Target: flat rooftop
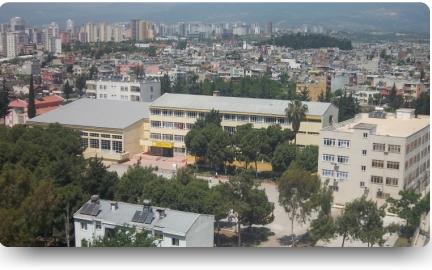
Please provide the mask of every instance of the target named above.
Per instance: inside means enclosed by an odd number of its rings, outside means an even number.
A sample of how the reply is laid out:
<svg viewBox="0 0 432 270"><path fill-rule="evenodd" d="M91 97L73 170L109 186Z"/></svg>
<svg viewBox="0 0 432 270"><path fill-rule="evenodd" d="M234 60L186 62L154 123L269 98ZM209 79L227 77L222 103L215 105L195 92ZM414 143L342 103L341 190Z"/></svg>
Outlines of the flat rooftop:
<svg viewBox="0 0 432 270"><path fill-rule="evenodd" d="M222 112L263 114L276 115L285 115L285 110L290 102L290 100L262 99L256 98L248 98L234 97L199 95L166 93L151 103L151 107L170 108L192 110L202 110L207 111L213 109ZM335 106L330 103L318 102L302 102L308 106L308 111L307 115L323 116L330 106Z"/></svg>
<svg viewBox="0 0 432 270"><path fill-rule="evenodd" d="M124 129L141 120L149 118L149 107L150 103L146 102L136 102L98 99L82 98L75 101L43 114L35 117L27 121L28 124L46 124L57 123L70 126L80 126L100 128L120 129Z"/></svg>
<svg viewBox="0 0 432 270"><path fill-rule="evenodd" d="M370 118L368 113L363 113L356 115L356 117L350 120L336 124L333 130L344 132L352 132L356 129L371 129L376 126L375 135L387 136L402 137L408 137L430 125L430 117L425 115L420 115L416 118L396 118L395 114L391 113L387 113L386 118ZM331 130L330 126L329 128L324 130Z"/></svg>

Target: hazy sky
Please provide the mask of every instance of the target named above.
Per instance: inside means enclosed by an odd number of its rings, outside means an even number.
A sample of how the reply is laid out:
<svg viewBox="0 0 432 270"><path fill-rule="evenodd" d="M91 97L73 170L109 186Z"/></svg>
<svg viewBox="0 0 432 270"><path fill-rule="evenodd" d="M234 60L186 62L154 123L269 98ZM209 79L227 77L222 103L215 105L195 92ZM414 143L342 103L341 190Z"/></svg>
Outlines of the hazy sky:
<svg viewBox="0 0 432 270"><path fill-rule="evenodd" d="M133 18L145 19L157 22L164 22L168 23L182 21L222 22L227 21L262 22L272 21L274 26L298 26L303 24L322 25L332 29L357 30L393 31L408 32L429 32L429 10L426 5L418 3L6 3L0 9L0 22L7 22L12 16L22 16L28 23L39 25L55 21L62 26L67 18L71 18L78 24L90 21L104 21L108 22L127 21Z"/></svg>

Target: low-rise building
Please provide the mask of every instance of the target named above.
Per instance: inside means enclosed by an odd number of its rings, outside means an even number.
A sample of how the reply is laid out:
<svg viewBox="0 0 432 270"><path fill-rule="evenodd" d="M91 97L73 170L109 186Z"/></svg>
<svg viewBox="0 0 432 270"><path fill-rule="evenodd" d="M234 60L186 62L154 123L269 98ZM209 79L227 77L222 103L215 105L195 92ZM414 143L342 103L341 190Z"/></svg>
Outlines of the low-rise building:
<svg viewBox="0 0 432 270"><path fill-rule="evenodd" d="M85 148L84 155L85 158L94 157L102 158L105 162L119 162L127 160L134 154L146 151L143 141L147 141L149 136L148 131L149 107L149 103L143 102L129 102L110 100L82 98L57 109L31 119L27 121L27 124L35 126L45 126L54 123L58 123L64 126L72 128L79 131L81 135L81 144Z"/></svg>
<svg viewBox="0 0 432 270"><path fill-rule="evenodd" d="M149 102L153 101L160 96L160 81L144 81L146 80L138 81L120 80L110 79L102 79L98 80L88 80L86 83L86 95L95 97L98 99L120 100L125 101L136 101Z"/></svg>
<svg viewBox="0 0 432 270"><path fill-rule="evenodd" d="M147 231L154 237L156 246L161 247L214 247L214 216L210 215L179 211L160 207L152 206L149 201L144 201L143 205L99 199L98 195L93 195L90 200L83 205L74 215L75 243L75 247L81 247L83 243L90 243L95 239L102 238L106 235L114 233L117 226L124 226L134 228L139 231Z"/></svg>
<svg viewBox="0 0 432 270"><path fill-rule="evenodd" d="M398 198L399 191L411 188L419 192L425 191L429 186L429 175L430 161L429 157L430 147L429 116L420 115L415 118L413 109L400 109L393 113L387 113L380 111L358 114L354 118L322 129L320 133L318 172L323 182L328 181L333 191L335 205L342 205L364 195L380 204L384 203L386 198L391 197Z"/></svg>
<svg viewBox="0 0 432 270"><path fill-rule="evenodd" d="M214 96L182 94L173 94L167 93L150 104L150 139L147 143L151 153L158 155L184 155L186 151L184 138L198 118L203 117L213 109L219 111L222 117L222 127L227 131L231 133L235 132L237 126L251 123L256 128L265 128L271 125L279 124L283 128L291 128L291 123L287 123L285 110L290 102L289 100L283 100L248 98L230 97L212 95ZM306 118L301 124L297 139L298 145L319 145L319 133L322 128L334 123L338 122L338 109L330 103L314 102L304 102L308 107Z"/></svg>

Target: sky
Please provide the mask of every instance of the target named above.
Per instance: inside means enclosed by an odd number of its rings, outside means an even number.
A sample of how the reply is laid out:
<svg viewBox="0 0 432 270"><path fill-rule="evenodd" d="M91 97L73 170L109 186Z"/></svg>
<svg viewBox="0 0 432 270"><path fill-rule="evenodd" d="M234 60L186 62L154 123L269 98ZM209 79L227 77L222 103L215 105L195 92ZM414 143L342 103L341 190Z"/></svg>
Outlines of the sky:
<svg viewBox="0 0 432 270"><path fill-rule="evenodd" d="M315 25L320 25L333 30L364 31L405 32L429 33L429 10L427 6L421 3L7 3L0 7L0 23L7 23L12 16L22 16L28 24L41 25L55 21L63 26L67 18L73 19L78 25L89 21L100 22L98 21L115 22L128 21L133 18L169 23L184 21L188 22L195 21L208 22L212 23L241 21L249 23L265 23L272 20L274 26L283 26L296 27L304 24Z"/></svg>

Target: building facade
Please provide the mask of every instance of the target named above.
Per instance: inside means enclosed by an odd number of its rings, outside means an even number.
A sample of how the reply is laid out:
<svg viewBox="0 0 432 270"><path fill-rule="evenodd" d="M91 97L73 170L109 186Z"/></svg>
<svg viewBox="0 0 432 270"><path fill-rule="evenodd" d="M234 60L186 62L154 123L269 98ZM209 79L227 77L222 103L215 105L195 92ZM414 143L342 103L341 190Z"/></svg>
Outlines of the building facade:
<svg viewBox="0 0 432 270"><path fill-rule="evenodd" d="M415 117L413 109L400 109L395 113L386 113L382 111L373 112L369 114L359 114L354 118L326 128L322 129L320 133L320 138L318 172L322 181L327 182L333 190L334 204L342 206L356 198L364 195L382 205L387 197L397 198L400 190L412 188L420 193L429 188L429 159L430 145L429 116L421 116Z"/></svg>
<svg viewBox="0 0 432 270"><path fill-rule="evenodd" d="M291 124L286 122L285 109L287 108L290 101L286 100L279 100L231 97L195 95L179 94L172 94L166 93L158 99L153 102L150 107L150 139L147 146L153 154L162 155L184 155L186 151L184 140L186 135L198 118L203 117L213 109L219 111L222 117L221 125L227 131L231 133L235 132L237 126L251 123L256 128L265 128L271 125L279 124L283 128L291 128ZM304 121L301 124L297 139L299 145L319 145L319 133L322 128L334 123L338 122L338 109L333 105L329 103L309 102L305 102L309 110Z"/></svg>
<svg viewBox="0 0 432 270"><path fill-rule="evenodd" d="M86 83L86 92L88 96L92 96L98 99L120 100L125 101L129 101L152 102L160 96L160 81L137 81L115 80L106 80L102 79L97 81L93 80L88 80Z"/></svg>
<svg viewBox="0 0 432 270"><path fill-rule="evenodd" d="M157 247L214 247L214 216L180 211L160 207L152 206L149 201L144 201L143 205L112 201L99 199L98 195L93 195L90 200L81 207L74 215L75 247L82 247L84 243L91 243L94 239L101 238L108 234L113 234L117 226L123 226L132 227L139 231L148 231L155 239L155 243Z"/></svg>

